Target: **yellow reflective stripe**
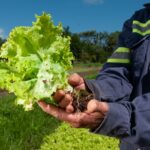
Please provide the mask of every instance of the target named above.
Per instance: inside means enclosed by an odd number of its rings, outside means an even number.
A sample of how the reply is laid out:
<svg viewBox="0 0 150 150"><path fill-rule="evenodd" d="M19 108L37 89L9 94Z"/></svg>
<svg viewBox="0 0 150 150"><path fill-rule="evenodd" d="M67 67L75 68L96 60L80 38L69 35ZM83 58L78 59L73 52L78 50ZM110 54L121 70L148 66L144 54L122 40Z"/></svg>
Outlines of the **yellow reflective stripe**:
<svg viewBox="0 0 150 150"><path fill-rule="evenodd" d="M107 62L112 63L123 63L127 64L130 63L130 59L119 59L115 58L111 58L107 60Z"/></svg>
<svg viewBox="0 0 150 150"><path fill-rule="evenodd" d="M144 31L146 32L141 32L141 31L137 29L133 29L133 32L136 33L141 34L139 35L146 36L144 35L150 34L150 30Z"/></svg>
<svg viewBox="0 0 150 150"><path fill-rule="evenodd" d="M146 27L146 26L150 25L150 20L146 21L148 22L142 23L136 20L134 20L133 23L134 24L138 25L142 27Z"/></svg>
<svg viewBox="0 0 150 150"><path fill-rule="evenodd" d="M115 52L123 52L121 53L126 52L130 52L130 49L125 47L120 47L116 49Z"/></svg>
<svg viewBox="0 0 150 150"><path fill-rule="evenodd" d="M122 63L126 64L130 63L130 56L129 58L130 53L130 49L126 47L118 47L114 52L111 57L106 61L109 63Z"/></svg>

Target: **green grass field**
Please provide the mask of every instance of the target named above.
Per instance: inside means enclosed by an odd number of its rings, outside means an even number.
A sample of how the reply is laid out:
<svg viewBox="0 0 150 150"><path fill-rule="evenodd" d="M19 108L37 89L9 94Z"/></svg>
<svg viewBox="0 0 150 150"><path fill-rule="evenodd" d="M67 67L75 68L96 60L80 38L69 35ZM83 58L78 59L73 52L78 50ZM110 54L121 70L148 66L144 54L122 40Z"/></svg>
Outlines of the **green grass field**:
<svg viewBox="0 0 150 150"><path fill-rule="evenodd" d="M33 111L25 112L21 106L16 106L14 102L15 96L12 94L0 95L0 150L118 150L118 141L114 138L110 138L103 136L89 133L87 129L76 129L72 128L66 124L55 119L55 118L51 117L45 113L36 105ZM96 75L91 75L90 78L92 78Z"/></svg>

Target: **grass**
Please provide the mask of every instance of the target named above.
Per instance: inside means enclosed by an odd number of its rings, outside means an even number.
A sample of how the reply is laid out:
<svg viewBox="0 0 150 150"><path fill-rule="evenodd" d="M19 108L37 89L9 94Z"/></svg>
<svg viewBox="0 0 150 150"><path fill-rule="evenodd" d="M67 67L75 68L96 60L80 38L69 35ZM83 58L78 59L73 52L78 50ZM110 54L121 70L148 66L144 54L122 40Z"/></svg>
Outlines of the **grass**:
<svg viewBox="0 0 150 150"><path fill-rule="evenodd" d="M81 63L77 63L73 65L73 68L71 72L79 72L77 73L83 72L96 71L100 70L100 69L102 65L103 64L97 63L87 63L85 64Z"/></svg>
<svg viewBox="0 0 150 150"><path fill-rule="evenodd" d="M76 129L72 128L65 123L62 123L50 116L43 112L36 106L33 111L25 112L21 107L14 104L14 95L7 95L5 96L1 96L0 99L0 150L92 150L90 149L97 150L117 150L118 141L115 139L102 136L90 133L89 133L87 129Z"/></svg>
<svg viewBox="0 0 150 150"><path fill-rule="evenodd" d="M0 95L0 150L118 150L118 142L115 138L111 138L95 134L89 133L87 129L76 129L72 128L65 123L59 121L45 113L35 104L34 110L27 112L25 112L21 106L16 106L14 103L15 96L12 94ZM89 78L95 78L96 74L92 74L85 77ZM87 67L83 65L85 68L89 68ZM82 71L82 66L80 68Z"/></svg>
<svg viewBox="0 0 150 150"><path fill-rule="evenodd" d="M3 96L0 97L0 146L0 150L38 150L41 145L45 136L55 132L55 130L61 123L57 120L51 117L44 113L43 113L36 105L34 110L33 111L25 112L22 107L14 105L14 95L10 94L9 95Z"/></svg>
<svg viewBox="0 0 150 150"><path fill-rule="evenodd" d="M114 138L110 138L94 134L88 132L88 130L84 129L75 129L68 126L68 125L64 123L56 129L55 133L53 133L49 135L44 138L44 142L41 146L41 150L118 150L118 143Z"/></svg>
<svg viewBox="0 0 150 150"><path fill-rule="evenodd" d="M74 64L73 69L69 72L72 74L73 73L77 73L83 77L85 77L91 79L96 77L96 76L99 72L102 66L102 64L98 63L86 63L88 64L76 63L78 64Z"/></svg>

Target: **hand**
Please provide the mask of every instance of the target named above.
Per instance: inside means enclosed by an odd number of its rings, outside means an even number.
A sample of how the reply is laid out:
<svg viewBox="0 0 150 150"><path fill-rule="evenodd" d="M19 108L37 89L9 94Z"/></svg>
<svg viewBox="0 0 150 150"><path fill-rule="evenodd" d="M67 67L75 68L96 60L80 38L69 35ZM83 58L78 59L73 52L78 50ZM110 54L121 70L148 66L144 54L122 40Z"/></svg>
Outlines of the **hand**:
<svg viewBox="0 0 150 150"><path fill-rule="evenodd" d="M43 101L39 101L38 103L42 110L58 119L62 121L64 121L68 123L73 127L78 128L85 128L94 129L100 125L100 124L103 120L105 116L108 111L109 108L107 103L103 102L97 102L99 101L92 99L94 100L89 101L88 105L87 106L87 110L85 112L81 112L69 113L67 112L63 109L59 107L49 104L48 104Z"/></svg>
<svg viewBox="0 0 150 150"><path fill-rule="evenodd" d="M65 92L65 91L60 90L55 93L54 98L57 102L59 107L49 104L47 104L43 101L39 101L38 103L42 110L53 116L62 121L64 121L68 123L73 127L81 127L93 129L97 127L103 120L105 116L109 109L108 104L104 102L100 102L97 100L93 99L88 102L87 106L87 110L83 112L74 112L74 108L72 105L73 98L72 98L70 94L66 93ZM77 74L72 74L74 75L71 75L68 82L71 85L77 90L86 90L86 86L83 78Z"/></svg>
<svg viewBox="0 0 150 150"><path fill-rule="evenodd" d="M62 90L58 90L54 95L53 97L54 99L58 104L58 106L66 110L66 112L70 113L73 112L74 112L74 108L72 104L73 100L73 98L70 93L64 93L66 92ZM78 90L86 90L86 86L83 78L77 74L73 74L69 77L68 81L71 86L77 91Z"/></svg>

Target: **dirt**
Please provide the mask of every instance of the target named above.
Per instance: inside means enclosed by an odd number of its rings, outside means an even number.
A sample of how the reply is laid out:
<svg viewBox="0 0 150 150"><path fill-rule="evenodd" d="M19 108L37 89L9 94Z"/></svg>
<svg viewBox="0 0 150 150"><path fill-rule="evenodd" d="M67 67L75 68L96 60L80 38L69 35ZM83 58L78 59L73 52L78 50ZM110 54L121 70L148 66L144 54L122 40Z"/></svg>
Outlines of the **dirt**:
<svg viewBox="0 0 150 150"><path fill-rule="evenodd" d="M81 91L77 93L75 93L77 92L73 93L72 97L73 95L73 105L75 109L76 112L82 112L86 110L87 109L87 105L89 101L90 100L94 98L94 95L91 93L85 91ZM95 74L99 74L97 73L101 70L99 69L95 69L91 70L83 72L76 72L83 77L85 77L89 75Z"/></svg>
<svg viewBox="0 0 150 150"><path fill-rule="evenodd" d="M78 91L73 92L73 96L72 94L73 98L73 105L76 113L77 112L82 112L86 110L87 109L87 105L90 100L94 98L93 94L83 90L84 91L80 91L76 92Z"/></svg>

